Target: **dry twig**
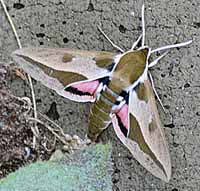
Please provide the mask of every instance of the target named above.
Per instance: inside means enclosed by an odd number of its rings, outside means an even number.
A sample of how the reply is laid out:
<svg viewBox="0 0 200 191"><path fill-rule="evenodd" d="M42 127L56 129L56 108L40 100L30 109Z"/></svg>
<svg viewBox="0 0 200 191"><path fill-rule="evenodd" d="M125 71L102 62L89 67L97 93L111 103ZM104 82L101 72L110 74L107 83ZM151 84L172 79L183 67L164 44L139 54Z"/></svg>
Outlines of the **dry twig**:
<svg viewBox="0 0 200 191"><path fill-rule="evenodd" d="M21 50L22 47L19 37L16 30L13 22L7 10L7 9L3 0L0 0L1 3L5 13L11 26L12 30L17 41L18 46ZM37 119L37 110L36 106L35 95L32 82L30 75L27 74L29 83L31 90L32 99L34 111L34 118ZM35 131L32 133L34 134L33 139L33 148L37 147L36 146L36 138L39 134L39 129L38 131L37 123L35 123L34 128L31 130Z"/></svg>

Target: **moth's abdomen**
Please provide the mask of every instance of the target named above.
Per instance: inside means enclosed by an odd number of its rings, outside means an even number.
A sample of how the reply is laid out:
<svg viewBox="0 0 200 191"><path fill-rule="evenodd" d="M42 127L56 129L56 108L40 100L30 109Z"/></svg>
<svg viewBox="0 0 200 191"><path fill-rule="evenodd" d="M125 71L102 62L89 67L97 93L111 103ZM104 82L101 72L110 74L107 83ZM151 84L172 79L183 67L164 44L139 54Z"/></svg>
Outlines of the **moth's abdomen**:
<svg viewBox="0 0 200 191"><path fill-rule="evenodd" d="M95 141L102 131L108 127L108 126L111 122L110 114L114 105L115 105L118 95L108 88L106 86L105 90L102 91L99 97L91 108L90 113L89 120L88 133L88 137L93 141Z"/></svg>
<svg viewBox="0 0 200 191"><path fill-rule="evenodd" d="M89 119L88 133L88 137L93 141L95 141L102 131L107 128L111 121L109 114L111 113L108 113L99 108L96 103L91 107Z"/></svg>

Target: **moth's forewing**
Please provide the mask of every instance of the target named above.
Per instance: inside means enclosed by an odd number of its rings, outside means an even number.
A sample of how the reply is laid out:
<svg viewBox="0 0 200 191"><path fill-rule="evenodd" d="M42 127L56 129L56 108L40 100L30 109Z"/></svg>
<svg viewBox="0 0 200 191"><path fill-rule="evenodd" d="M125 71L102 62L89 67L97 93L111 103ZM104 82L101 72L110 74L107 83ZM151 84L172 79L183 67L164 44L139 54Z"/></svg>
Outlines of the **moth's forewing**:
<svg viewBox="0 0 200 191"><path fill-rule="evenodd" d="M47 48L24 48L15 51L12 55L14 59L19 65L22 69L35 79L43 84L49 88L55 90L59 94L70 99L71 99L71 95L67 93L64 89L66 86L72 83L84 80L92 80L96 79L101 78L109 74L109 68L112 64L114 54L109 52L97 51L91 51L73 50L62 48L53 49Z"/></svg>
<svg viewBox="0 0 200 191"><path fill-rule="evenodd" d="M158 113L152 89L149 80L145 80L145 82L140 84L139 85L136 90L134 90L130 93L129 104L129 113L127 114L129 119L129 124L127 137L122 131L123 128L119 121L119 116L113 115L112 121L114 126L115 131L117 135L123 143L130 151L133 155L139 162L143 166L154 175L161 179L165 181L169 181L171 174L171 162L168 147L161 124Z"/></svg>

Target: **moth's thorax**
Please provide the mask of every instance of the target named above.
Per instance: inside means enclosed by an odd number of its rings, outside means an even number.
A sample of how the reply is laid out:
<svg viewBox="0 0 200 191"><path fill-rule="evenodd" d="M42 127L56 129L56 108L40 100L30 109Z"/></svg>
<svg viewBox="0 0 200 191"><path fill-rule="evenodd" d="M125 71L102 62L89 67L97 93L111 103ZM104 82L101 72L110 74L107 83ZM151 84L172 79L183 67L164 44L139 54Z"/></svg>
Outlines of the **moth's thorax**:
<svg viewBox="0 0 200 191"><path fill-rule="evenodd" d="M112 74L111 81L109 86L112 88L114 88L113 90L118 92L118 90L121 91L121 89L126 89L139 79L141 77L145 70L147 62L147 57L149 49L148 48L144 48L144 49L134 51L130 51L123 54L117 62Z"/></svg>

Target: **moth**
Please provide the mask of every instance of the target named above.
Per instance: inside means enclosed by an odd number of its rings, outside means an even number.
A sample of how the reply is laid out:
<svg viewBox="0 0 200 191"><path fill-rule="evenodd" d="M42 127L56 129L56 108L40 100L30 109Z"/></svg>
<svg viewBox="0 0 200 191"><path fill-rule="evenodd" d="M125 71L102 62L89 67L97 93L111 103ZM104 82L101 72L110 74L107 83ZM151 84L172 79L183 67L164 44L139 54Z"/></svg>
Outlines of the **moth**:
<svg viewBox="0 0 200 191"><path fill-rule="evenodd" d="M49 88L54 90L59 94L71 100L79 102L93 102L90 112L88 130L88 137L94 142L102 131L108 127L112 123L116 134L123 144L127 147L134 157L142 165L150 172L157 177L165 181L169 181L171 174L171 165L170 156L167 143L164 134L156 105L154 93L159 100L160 100L156 92L149 69L158 63L161 58L167 54L164 50L177 47L185 46L191 43L191 41L161 47L153 50L149 47L145 45L145 32L144 9L144 4L142 7L142 33L137 40L133 44L130 50L125 51L112 42L104 32L99 28L102 33L112 45L120 51L120 53L113 53L105 51L96 51L74 50L63 48L25 48L17 50L13 53L13 58L23 70ZM154 52L165 52L159 56L150 63L150 57Z"/></svg>

